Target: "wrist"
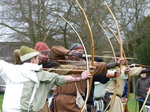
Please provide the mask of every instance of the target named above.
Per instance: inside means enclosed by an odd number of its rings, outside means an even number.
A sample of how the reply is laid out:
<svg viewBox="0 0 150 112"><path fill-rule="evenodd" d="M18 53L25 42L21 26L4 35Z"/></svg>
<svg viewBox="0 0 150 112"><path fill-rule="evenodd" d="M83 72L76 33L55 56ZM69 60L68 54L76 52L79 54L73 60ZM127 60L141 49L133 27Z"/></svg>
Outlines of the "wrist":
<svg viewBox="0 0 150 112"><path fill-rule="evenodd" d="M117 77L117 72L115 70L114 75L114 77Z"/></svg>
<svg viewBox="0 0 150 112"><path fill-rule="evenodd" d="M84 80L81 75L80 80Z"/></svg>
<svg viewBox="0 0 150 112"><path fill-rule="evenodd" d="M71 56L71 51L68 51L67 54L69 56Z"/></svg>
<svg viewBox="0 0 150 112"><path fill-rule="evenodd" d="M117 66L119 66L118 62L113 62L111 63L107 63L106 65L107 69L113 68Z"/></svg>
<svg viewBox="0 0 150 112"><path fill-rule="evenodd" d="M74 77L75 82L78 82L85 79L82 78L82 76L78 76L72 75L73 79Z"/></svg>

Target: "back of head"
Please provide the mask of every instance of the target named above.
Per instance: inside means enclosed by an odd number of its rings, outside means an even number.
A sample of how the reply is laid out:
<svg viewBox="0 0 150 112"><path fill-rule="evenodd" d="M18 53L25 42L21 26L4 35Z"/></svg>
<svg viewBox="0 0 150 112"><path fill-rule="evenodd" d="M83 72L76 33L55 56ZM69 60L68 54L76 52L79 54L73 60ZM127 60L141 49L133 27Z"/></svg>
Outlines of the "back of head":
<svg viewBox="0 0 150 112"><path fill-rule="evenodd" d="M41 52L41 53L50 52L50 48L43 42L37 42L34 48L34 50Z"/></svg>
<svg viewBox="0 0 150 112"><path fill-rule="evenodd" d="M20 58L22 62L26 61L32 58L41 54L41 53L33 49L26 46L22 46L20 49Z"/></svg>
<svg viewBox="0 0 150 112"><path fill-rule="evenodd" d="M72 50L83 49L83 46L82 45L78 43L75 43L70 46L69 50Z"/></svg>
<svg viewBox="0 0 150 112"><path fill-rule="evenodd" d="M22 64L22 62L20 58L20 51L21 50L17 49L15 51L14 49L13 57L14 55L14 60L16 64Z"/></svg>

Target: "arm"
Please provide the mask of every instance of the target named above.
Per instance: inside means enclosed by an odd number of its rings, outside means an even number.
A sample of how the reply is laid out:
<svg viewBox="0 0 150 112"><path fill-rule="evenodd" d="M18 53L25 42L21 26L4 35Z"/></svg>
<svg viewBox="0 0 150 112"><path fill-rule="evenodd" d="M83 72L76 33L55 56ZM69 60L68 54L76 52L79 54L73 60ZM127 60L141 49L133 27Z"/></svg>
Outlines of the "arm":
<svg viewBox="0 0 150 112"><path fill-rule="evenodd" d="M118 66L122 63L123 65L125 62L125 60L123 59L119 59L117 62L113 62L109 63L106 64L107 69L113 68Z"/></svg>
<svg viewBox="0 0 150 112"><path fill-rule="evenodd" d="M150 73L150 68L146 68L142 70L141 73Z"/></svg>
<svg viewBox="0 0 150 112"><path fill-rule="evenodd" d="M94 63L95 71L94 72L94 76L100 75L107 72L108 68L107 70L106 63L99 62L95 62L97 63Z"/></svg>
<svg viewBox="0 0 150 112"><path fill-rule="evenodd" d="M106 75L107 78L115 78L119 76L120 75L120 71L116 70L118 71L116 71L113 73L108 72Z"/></svg>
<svg viewBox="0 0 150 112"><path fill-rule="evenodd" d="M55 59L62 59L69 54L67 53L71 51L61 46L53 46L51 49L52 54Z"/></svg>
<svg viewBox="0 0 150 112"><path fill-rule="evenodd" d="M91 78L91 75L89 71L85 71L83 72L82 72L81 76L76 76L74 75L70 76L72 75L64 76L64 78L65 78L67 83L73 82L77 82L82 80L86 80L87 78Z"/></svg>

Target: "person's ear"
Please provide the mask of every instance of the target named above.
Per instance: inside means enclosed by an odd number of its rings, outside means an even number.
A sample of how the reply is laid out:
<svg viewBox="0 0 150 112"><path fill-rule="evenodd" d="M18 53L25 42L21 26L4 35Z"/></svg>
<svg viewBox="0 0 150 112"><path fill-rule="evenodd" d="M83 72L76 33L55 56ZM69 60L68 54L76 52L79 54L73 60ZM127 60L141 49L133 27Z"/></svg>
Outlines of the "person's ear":
<svg viewBox="0 0 150 112"><path fill-rule="evenodd" d="M36 59L34 56L31 60L31 64L32 62L33 64Z"/></svg>

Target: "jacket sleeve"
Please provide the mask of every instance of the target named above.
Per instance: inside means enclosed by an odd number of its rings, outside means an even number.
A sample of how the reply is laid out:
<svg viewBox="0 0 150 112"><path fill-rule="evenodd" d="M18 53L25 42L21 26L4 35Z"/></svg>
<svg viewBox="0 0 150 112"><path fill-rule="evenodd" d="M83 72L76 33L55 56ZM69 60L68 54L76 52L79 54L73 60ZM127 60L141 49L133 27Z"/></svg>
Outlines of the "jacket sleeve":
<svg viewBox="0 0 150 112"><path fill-rule="evenodd" d="M131 68L130 71L130 76L136 76L140 75L141 71L142 71L142 67L133 67L135 68Z"/></svg>
<svg viewBox="0 0 150 112"><path fill-rule="evenodd" d="M65 57L66 55L67 57L67 53L71 50L69 50L61 46L53 46L51 49L52 54L53 58L60 60L58 59L64 59Z"/></svg>
<svg viewBox="0 0 150 112"><path fill-rule="evenodd" d="M61 86L66 83L66 81L63 75L59 75L55 73L46 71L39 71L41 72L37 72L37 76L40 82L45 83L49 83L49 85L54 85Z"/></svg>
<svg viewBox="0 0 150 112"><path fill-rule="evenodd" d="M139 78L136 83L135 92L135 96L138 96L139 82Z"/></svg>
<svg viewBox="0 0 150 112"><path fill-rule="evenodd" d="M94 76L100 75L107 72L108 69L107 68L105 63L99 62L97 62L95 63L96 69L94 73Z"/></svg>

